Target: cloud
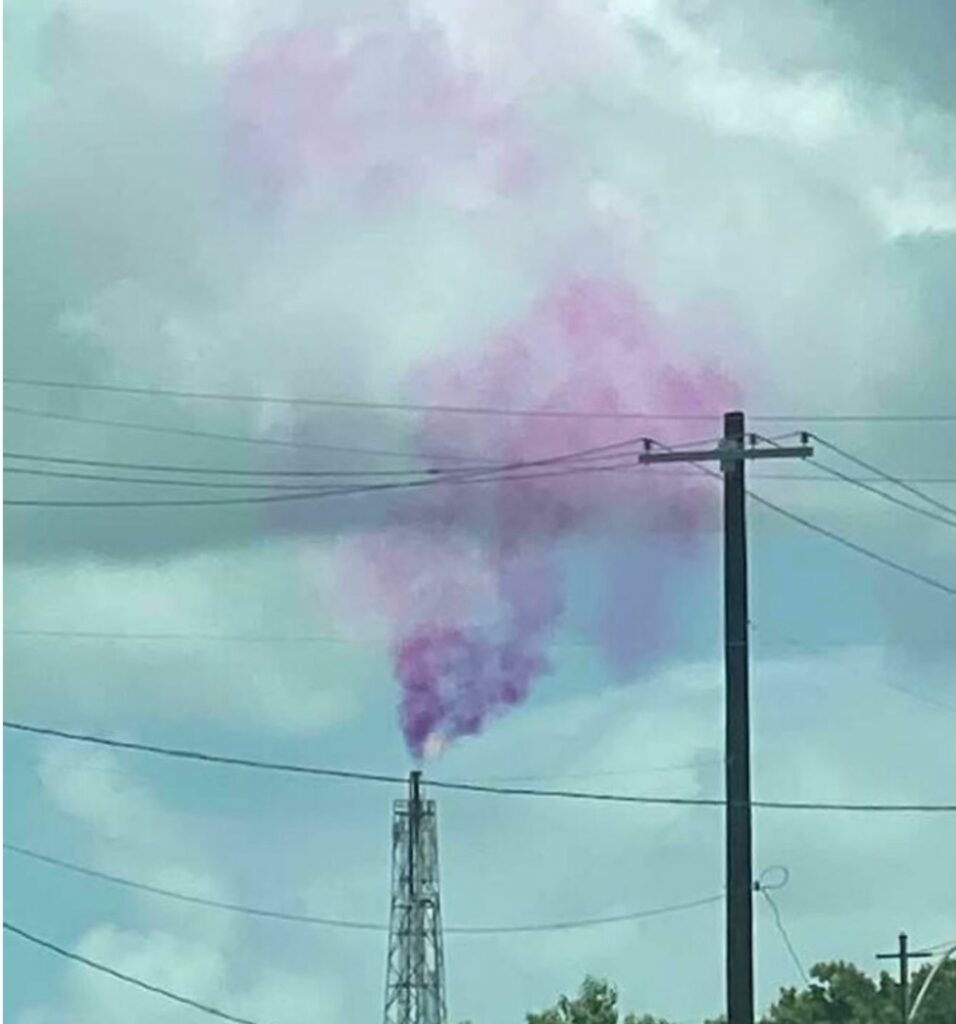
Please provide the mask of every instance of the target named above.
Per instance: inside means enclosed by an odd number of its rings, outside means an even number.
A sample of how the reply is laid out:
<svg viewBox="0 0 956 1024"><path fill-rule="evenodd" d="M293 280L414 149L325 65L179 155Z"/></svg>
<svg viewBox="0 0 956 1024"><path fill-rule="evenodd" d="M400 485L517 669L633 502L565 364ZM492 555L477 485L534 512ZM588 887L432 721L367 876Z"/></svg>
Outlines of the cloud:
<svg viewBox="0 0 956 1024"><path fill-rule="evenodd" d="M260 971L251 979L236 979L221 951L211 949L207 942L159 931L139 932L103 925L90 930L75 950L81 955L106 964L122 972L216 1008L254 1020L279 1024L291 1024L319 1008L325 1020L342 1021L348 1019L337 993L323 990L312 978L274 967ZM135 1019L146 1024L169 1024L181 1020L184 1010L174 1003L79 966L70 967L65 998L58 1008L29 1009L19 1017L23 1024L46 1024L61 1019L64 1012L80 1024L108 1024Z"/></svg>
<svg viewBox="0 0 956 1024"><path fill-rule="evenodd" d="M254 930L237 915L175 904L153 896L121 890L127 924L96 923L67 946L79 954L160 987L225 1010L279 1024L296 1019L318 1004L330 1020L345 1020L339 990L323 972L298 973L265 955ZM157 796L150 784L129 774L123 761L110 754L53 741L43 748L38 769L44 795L54 806L93 834L92 852L76 857L87 865L156 886L214 899L234 899L232 874L239 865L236 858L217 855L207 842L204 828L192 827L189 817ZM31 1006L19 1016L27 1024L39 1024L68 1017L79 1022L137 1020L160 1023L179 1019L182 1012L174 1004L81 966L69 965L64 990L47 1005Z"/></svg>
<svg viewBox="0 0 956 1024"><path fill-rule="evenodd" d="M204 723L208 729L255 728L282 735L310 734L350 721L377 687L381 656L374 647L339 640L332 630L328 642L297 639L323 635L321 598L294 548L269 547L256 553L193 556L154 566L131 567L88 562L62 568L12 570L7 576L7 622L44 629L133 634L130 638L59 639L47 637L9 638L7 654L16 670L7 677L7 712L14 717L48 720L66 706L91 726L133 728L137 720ZM242 637L279 637L277 642L243 641ZM148 634L173 634L172 639L149 641Z"/></svg>

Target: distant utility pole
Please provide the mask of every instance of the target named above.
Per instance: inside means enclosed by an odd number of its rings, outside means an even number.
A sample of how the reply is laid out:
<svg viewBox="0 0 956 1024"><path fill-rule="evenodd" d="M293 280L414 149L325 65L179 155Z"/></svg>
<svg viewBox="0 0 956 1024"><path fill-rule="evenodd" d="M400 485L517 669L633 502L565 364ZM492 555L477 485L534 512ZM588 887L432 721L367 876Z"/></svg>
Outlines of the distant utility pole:
<svg viewBox="0 0 956 1024"><path fill-rule="evenodd" d="M726 979L728 1024L754 1024L752 891L753 887L750 764L748 618L745 507L745 461L756 459L804 458L813 454L813 449L805 443L792 447L778 446L758 448L756 436L746 436L744 413L731 411L724 416L724 435L716 448L696 451L651 451L649 441L640 463L719 461L724 481L724 514L725 734L726 864Z"/></svg>
<svg viewBox="0 0 956 1024"><path fill-rule="evenodd" d="M932 957L933 953L926 951L911 951L908 946L908 937L906 933L900 933L898 937L898 950L894 953L877 954L876 958L880 960L894 959L899 961L899 977L901 1018L902 1024L908 1024L910 1016L909 981L909 960L914 959L920 959Z"/></svg>
<svg viewBox="0 0 956 1024"><path fill-rule="evenodd" d="M395 801L392 832L392 889L384 1020L384 1024L446 1024L443 943L440 904L436 810L434 801L423 799L421 793L421 771L412 771L409 777L408 799Z"/></svg>

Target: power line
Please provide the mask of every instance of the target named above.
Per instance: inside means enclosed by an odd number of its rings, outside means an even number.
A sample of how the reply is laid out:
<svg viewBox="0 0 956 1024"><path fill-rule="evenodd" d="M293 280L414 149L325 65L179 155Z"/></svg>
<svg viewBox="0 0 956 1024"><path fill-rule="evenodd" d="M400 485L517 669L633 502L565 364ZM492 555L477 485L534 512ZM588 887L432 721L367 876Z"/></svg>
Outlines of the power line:
<svg viewBox="0 0 956 1024"><path fill-rule="evenodd" d="M774 503L748 488L745 493L753 501L802 526L886 567L908 576L951 596L956 596L956 587L904 565L878 553L813 522ZM692 463L698 471L716 479L721 479L721 474L697 463ZM674 452L676 449L656 440L648 439L648 442L666 451Z"/></svg>
<svg viewBox="0 0 956 1024"><path fill-rule="evenodd" d="M855 486L908 510L956 529L956 520L949 515L943 516L924 507L908 501L873 485L868 481L849 475L814 458L812 463L832 477ZM878 473L878 479L900 486L920 497L924 501L928 501L943 509L948 509L948 506L936 501L898 478L891 477L867 463L860 464ZM774 439L756 435L762 440L775 447L779 447ZM808 438L812 436L819 441L817 435L806 434ZM952 515L956 517L956 509L952 509ZM833 449L828 443L820 442Z"/></svg>
<svg viewBox="0 0 956 1024"><path fill-rule="evenodd" d="M284 503L296 501L306 501L380 492L411 490L444 485L459 486L517 480L522 481L622 470L635 467L638 463L632 459L601 465L580 466L570 469L525 473L496 470L494 466L486 469L399 482L385 482L348 486L330 486L319 489L297 489L290 492L229 498L135 499L88 499L4 499L3 505L16 507L109 508L200 507L212 507Z"/></svg>
<svg viewBox="0 0 956 1024"><path fill-rule="evenodd" d="M451 472L456 467L436 468L432 467L408 469L381 469L371 468L362 470L350 469L257 469L123 461L46 455L35 453L4 451L3 458L22 461L153 472L172 472L184 474L223 475L247 477L291 477L318 478L403 476L418 475L428 472ZM476 469L475 464L461 465L462 469Z"/></svg>
<svg viewBox="0 0 956 1024"><path fill-rule="evenodd" d="M52 639L57 640L139 642L204 642L280 644L321 644L366 645L376 641L367 637L361 639L350 636L327 634L277 635L246 633L213 633L172 631L161 632L87 630L3 627L3 635L26 639ZM558 649L580 649L594 647L593 643L583 640L569 640L565 642L556 642L553 646ZM473 628L484 629L495 628L493 623L474 623Z"/></svg>
<svg viewBox="0 0 956 1024"><path fill-rule="evenodd" d="M524 480L589 472L601 472L632 467L633 461L619 461L628 457L627 449L643 439L629 438L624 440L545 457L453 471L426 470L418 478L399 482L376 482L359 485L330 485L316 490L292 486L291 493L273 494L216 499L195 498L151 500L5 499L4 505L38 507L181 507L259 504L342 496L354 494L418 488L441 484L458 484L493 482L501 479ZM579 466L572 470L548 472L548 467L563 465ZM609 464L593 465L591 460L614 458L619 460ZM530 473L512 472L526 469L546 471Z"/></svg>
<svg viewBox="0 0 956 1024"><path fill-rule="evenodd" d="M758 890L766 901L773 915L776 927L781 936L789 955L805 985L809 986L811 981L794 946L783 922L781 913L776 902L770 894L758 883Z"/></svg>
<svg viewBox="0 0 956 1024"><path fill-rule="evenodd" d="M352 642L349 638L331 635L300 635L228 634L176 632L128 632L83 630L27 629L3 627L4 636L31 638L126 641L135 642L166 642L189 641L308 644L323 643L346 644Z"/></svg>
<svg viewBox="0 0 956 1024"><path fill-rule="evenodd" d="M951 515L956 515L956 507L942 503L930 495L912 486L911 482L890 474L870 463L865 461L815 434L813 434L814 439L822 445L837 454L863 468L878 475L883 480L901 487L928 503Z"/></svg>
<svg viewBox="0 0 956 1024"><path fill-rule="evenodd" d="M432 475L454 479L475 475L598 460L628 454L628 450L643 442L643 438L630 436L621 440L553 454L505 461L482 459L479 464L472 463L446 467L426 467L401 470L292 470L286 471L186 466L72 458L12 452L4 452L5 458L38 462L159 472L199 473L214 475L328 477L358 477L363 478L400 477ZM113 477L81 476L80 479L130 480L129 478ZM40 472L40 471L4 467L5 472ZM44 469L43 474L55 475L52 470ZM295 485L301 490L307 485ZM154 478L148 478L147 482L154 482Z"/></svg>
<svg viewBox="0 0 956 1024"><path fill-rule="evenodd" d="M220 901L152 885L132 879L97 870L11 843L3 842L4 849L35 861L88 877L123 887L182 902L253 916L280 920L295 923L367 931L387 931L389 926L380 923L292 913Z"/></svg>
<svg viewBox="0 0 956 1024"><path fill-rule="evenodd" d="M956 587L913 569L867 548L780 506L749 490L748 495L751 499L780 515L849 549L883 566L915 579L937 590L952 596L956 596Z"/></svg>
<svg viewBox="0 0 956 1024"><path fill-rule="evenodd" d="M4 720L3 727L15 731L64 739L71 741L192 761L296 774L361 781L404 785L408 780L403 776L342 769L336 769L297 764L273 762L249 758L221 755L196 750L175 748L113 739L89 734L82 734L10 720Z"/></svg>
<svg viewBox="0 0 956 1024"><path fill-rule="evenodd" d="M165 435L180 436L252 445L353 454L373 455L392 458L417 459L425 458L432 462L447 461L458 463L469 460L466 456L433 453L426 455L393 449L378 449L275 438L258 437L247 435L144 423L136 421L95 417L33 409L4 403L3 411L29 417L129 429Z"/></svg>
<svg viewBox="0 0 956 1024"><path fill-rule="evenodd" d="M232 1014L115 969L105 964L73 952L40 937L4 920L3 929L27 941L65 958L149 992L214 1017L240 1024L259 1024L256 1021Z"/></svg>
<svg viewBox="0 0 956 1024"><path fill-rule="evenodd" d="M462 461L460 466L401 469L281 469L250 469L246 468L124 461L108 459L92 459L10 451L4 451L3 456L9 460L152 472L171 472L185 474L222 475L259 478L267 477L328 478L414 476L426 473L439 473L472 470L479 468L493 468L495 464L490 460L475 462ZM835 482L832 477L822 474L762 473L757 477L761 480L782 480L794 482ZM932 476L928 477L901 477L890 480L901 486L907 483L938 484L956 484L956 476ZM671 477L692 477L697 475L694 470L683 471L672 469L655 470L647 469L643 473ZM854 477L852 482L865 483L883 482L885 477L876 475L866 478ZM408 453L409 458L416 457Z"/></svg>
<svg viewBox="0 0 956 1024"><path fill-rule="evenodd" d="M897 496L882 490L866 481L861 480L814 459L813 463L825 472L842 481L847 482L894 504L898 506L953 528L956 528L956 520L907 501Z"/></svg>
<svg viewBox="0 0 956 1024"><path fill-rule="evenodd" d="M72 741L186 760L287 773L371 782L404 785L407 780L397 775L321 767L215 754L203 751L124 741L4 719L4 728L25 733L55 737ZM654 806L725 807L727 801L717 798L693 797L650 796L571 790L539 789L530 787L502 786L446 780L426 779L426 784L433 788L492 795L518 796ZM834 812L911 813L956 813L956 804L904 803L867 803L753 800L749 805L758 809Z"/></svg>
<svg viewBox="0 0 956 1024"><path fill-rule="evenodd" d="M496 786L464 782L456 782L431 779L426 781L431 787L485 794L569 799L572 800L654 805L726 807L726 800L715 798L637 796L626 794L549 789L545 790L528 787ZM754 809L835 812L956 812L956 804L904 804L752 800L748 804Z"/></svg>
<svg viewBox="0 0 956 1024"><path fill-rule="evenodd" d="M14 467L5 467L3 471L6 474L54 479L65 479L82 481L176 487L183 487L197 489L232 490L248 491L253 490L301 492L312 489L315 485L285 483L272 481L265 483L252 482L242 483L195 480L180 480L167 478L122 476L106 474L93 474L67 471ZM358 475L375 478L378 474L373 472Z"/></svg>
<svg viewBox="0 0 956 1024"><path fill-rule="evenodd" d="M153 895L200 906L262 918L275 919L289 923L376 932L387 932L390 928L384 923L299 914L210 899L152 885L93 869L14 844L4 843L4 849L36 861L84 876ZM629 922L697 908L721 901L724 896L720 894L637 911L549 923L543 923L494 926L445 926L444 931L449 934L472 935L490 935L532 933L571 930Z"/></svg>
<svg viewBox="0 0 956 1024"><path fill-rule="evenodd" d="M687 421L713 421L719 419L719 415L627 412L599 412L564 410L515 409L489 406L340 399L215 392L168 388L5 377L6 384L64 390L199 400L243 404L273 404L308 407L422 413L441 413L467 415L589 419L645 419Z"/></svg>
<svg viewBox="0 0 956 1024"><path fill-rule="evenodd" d="M247 404L270 404L347 409L365 409L403 412L516 417L626 420L719 421L720 414L686 414L633 411L613 411L601 412L560 409L507 408L491 406L320 398L216 392L156 387L81 382L19 377L4 377L7 384L63 390L137 395L151 397L165 397ZM871 414L761 415L749 417L752 421L775 422L916 422L920 423L956 422L956 413L936 414Z"/></svg>
<svg viewBox="0 0 956 1024"><path fill-rule="evenodd" d="M446 933L484 935L534 933L586 929L592 927L631 922L698 908L720 902L724 899L724 893L702 898L634 912L538 925L494 926L483 927L475 926L464 928L452 926L443 928Z"/></svg>

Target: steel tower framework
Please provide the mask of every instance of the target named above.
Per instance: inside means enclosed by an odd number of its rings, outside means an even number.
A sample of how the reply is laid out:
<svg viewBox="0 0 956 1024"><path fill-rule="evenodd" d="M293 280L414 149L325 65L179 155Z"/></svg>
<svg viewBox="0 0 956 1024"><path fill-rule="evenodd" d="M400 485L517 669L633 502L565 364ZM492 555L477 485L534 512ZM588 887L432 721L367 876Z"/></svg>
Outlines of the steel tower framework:
<svg viewBox="0 0 956 1024"><path fill-rule="evenodd" d="M410 772L408 799L395 800L392 833L392 887L384 1018L385 1024L446 1024L444 965L439 884L437 826L435 802L421 797L421 772Z"/></svg>

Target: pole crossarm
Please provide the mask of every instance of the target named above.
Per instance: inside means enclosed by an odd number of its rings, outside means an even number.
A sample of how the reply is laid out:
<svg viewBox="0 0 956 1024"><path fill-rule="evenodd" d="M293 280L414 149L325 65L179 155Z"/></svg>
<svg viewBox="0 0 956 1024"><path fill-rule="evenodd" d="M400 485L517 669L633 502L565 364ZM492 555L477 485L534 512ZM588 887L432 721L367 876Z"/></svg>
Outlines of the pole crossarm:
<svg viewBox="0 0 956 1024"><path fill-rule="evenodd" d="M809 445L783 446L768 448L746 448L729 446L697 451L677 451L645 452L639 455L639 464L719 461L726 463L764 459L807 458L813 456L815 450Z"/></svg>

